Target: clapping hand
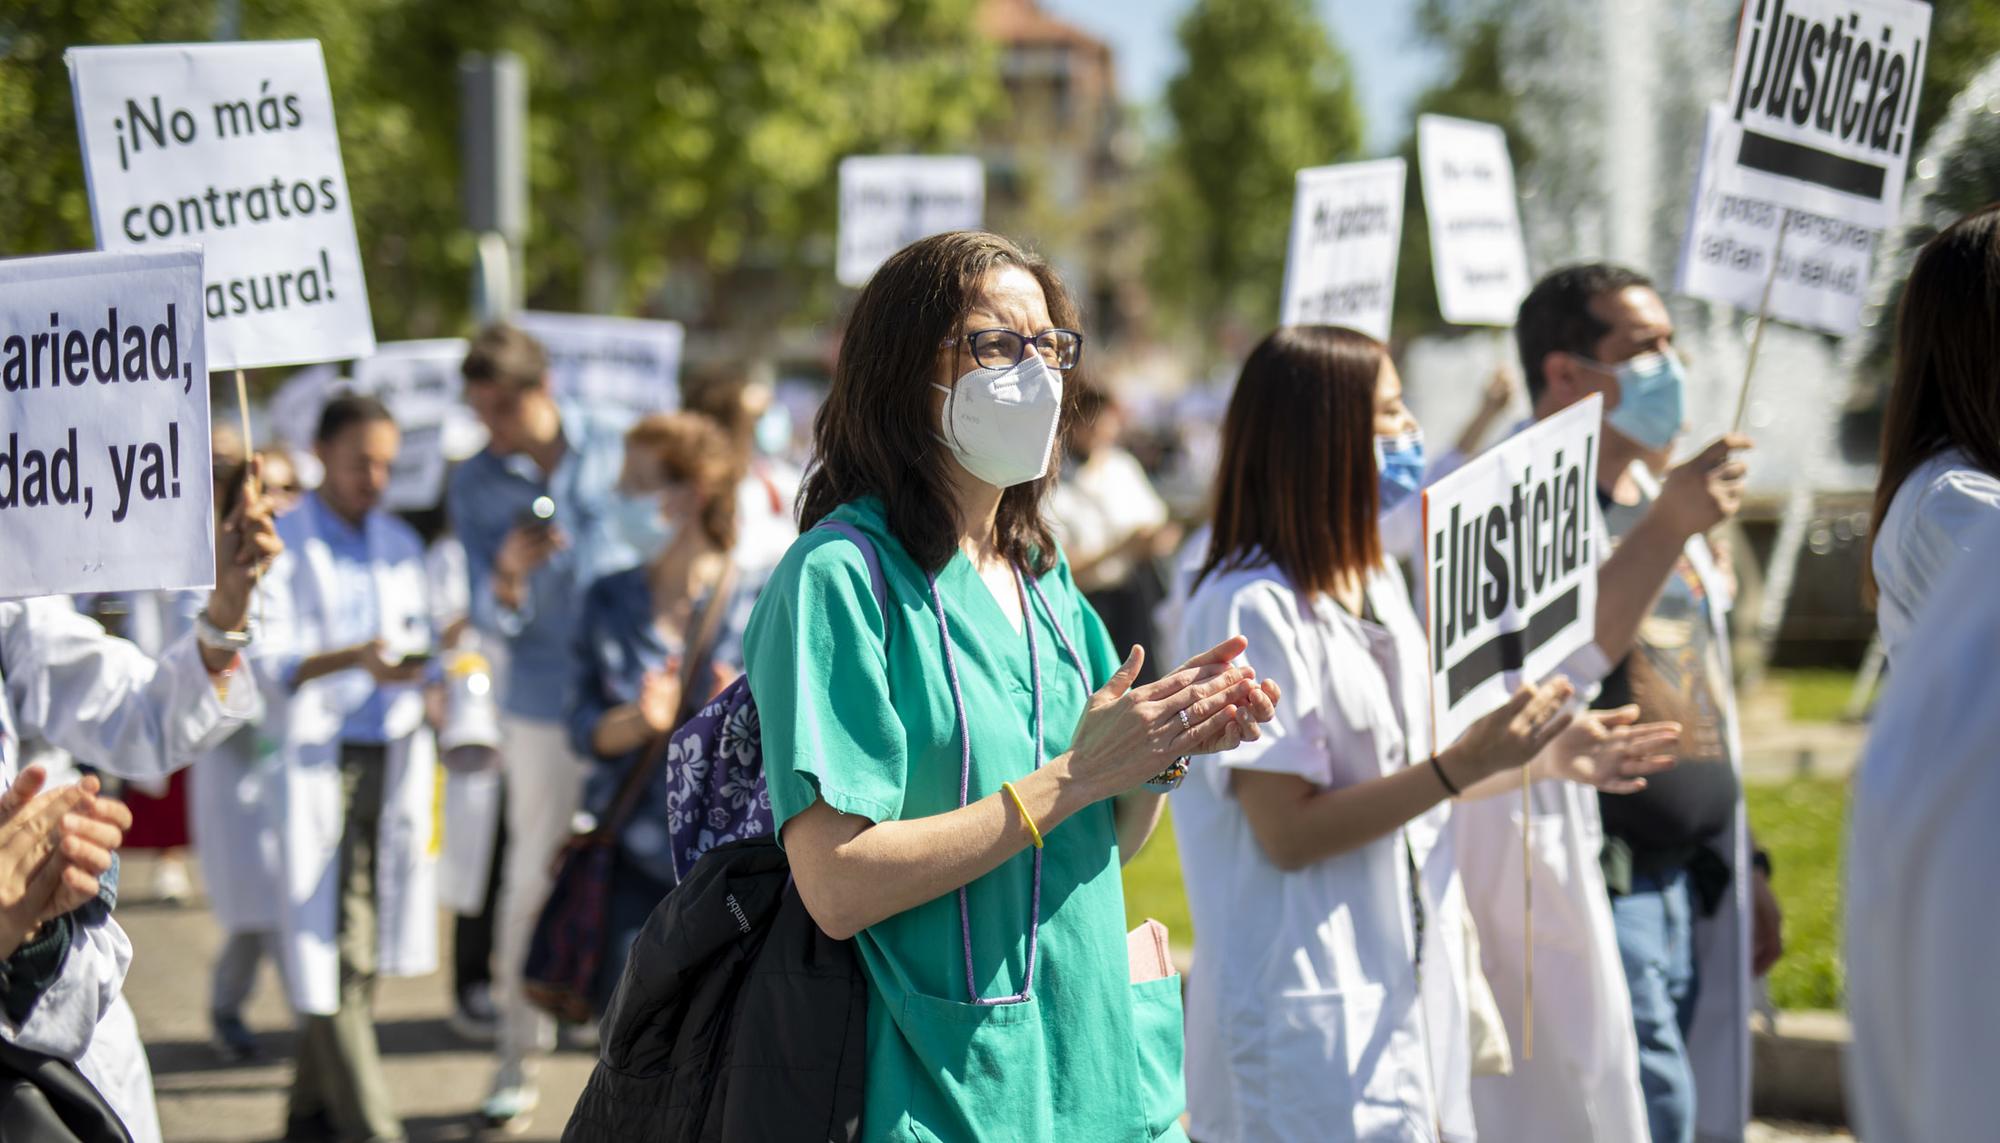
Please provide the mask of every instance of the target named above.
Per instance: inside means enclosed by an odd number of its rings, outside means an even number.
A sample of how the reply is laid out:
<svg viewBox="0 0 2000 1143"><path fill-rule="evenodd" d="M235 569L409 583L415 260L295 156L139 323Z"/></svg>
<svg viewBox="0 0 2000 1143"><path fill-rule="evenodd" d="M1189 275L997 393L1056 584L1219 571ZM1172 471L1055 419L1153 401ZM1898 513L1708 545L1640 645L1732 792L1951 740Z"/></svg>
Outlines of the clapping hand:
<svg viewBox="0 0 2000 1143"><path fill-rule="evenodd" d="M97 779L88 776L75 785L43 793L46 775L40 767L29 767L0 798L0 956L10 955L45 922L78 908L98 895L98 878L111 867L112 854L122 843L124 830L131 825L130 811L116 800L99 797Z"/></svg>

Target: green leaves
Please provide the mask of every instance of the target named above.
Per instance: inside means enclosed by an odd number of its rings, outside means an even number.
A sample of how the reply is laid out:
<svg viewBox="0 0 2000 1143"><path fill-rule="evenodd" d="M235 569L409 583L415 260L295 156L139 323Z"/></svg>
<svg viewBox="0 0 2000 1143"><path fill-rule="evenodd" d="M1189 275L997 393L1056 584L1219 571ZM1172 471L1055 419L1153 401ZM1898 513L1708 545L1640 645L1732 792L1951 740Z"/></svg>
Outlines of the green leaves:
<svg viewBox="0 0 2000 1143"><path fill-rule="evenodd" d="M708 299L708 313L674 312L676 318L752 321L759 306L809 313L830 303L837 162L849 152L968 149L999 98L995 55L976 33L976 0L538 0L496 6L483 0L240 0L242 39L318 38L324 45L378 335L384 340L461 331L465 321L472 246L459 212L457 60L467 50L520 52L529 75L531 220L525 267L530 304L558 310L654 311L670 273L699 280L675 296ZM93 245L62 50L75 45L206 40L217 33L217 0L16 0L0 12L0 255L87 249Z"/></svg>
<svg viewBox="0 0 2000 1143"><path fill-rule="evenodd" d="M1348 62L1307 0L1198 0L1178 29L1186 66L1168 87L1166 101L1177 134L1163 154L1153 183L1150 210L1157 236L1153 282L1163 298L1202 326L1232 319L1260 332L1276 322L1296 170L1357 157L1364 131Z"/></svg>

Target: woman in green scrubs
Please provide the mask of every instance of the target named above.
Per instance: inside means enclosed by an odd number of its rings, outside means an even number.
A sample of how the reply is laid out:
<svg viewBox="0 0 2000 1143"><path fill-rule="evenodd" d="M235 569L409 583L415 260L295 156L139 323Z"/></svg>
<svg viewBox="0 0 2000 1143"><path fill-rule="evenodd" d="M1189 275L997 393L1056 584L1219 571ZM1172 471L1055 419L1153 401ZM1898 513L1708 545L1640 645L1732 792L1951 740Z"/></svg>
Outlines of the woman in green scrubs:
<svg viewBox="0 0 2000 1143"><path fill-rule="evenodd" d="M1181 1020L1178 976L1131 983L1119 866L1143 845L1188 756L1227 750L1257 735L1279 696L1240 665L1244 641L1232 638L1155 683L1132 687L1144 652L1120 655L1076 587L1040 513L1063 409L1063 376L1082 355L1073 304L1048 265L991 233L957 232L920 240L885 262L856 301L827 403L816 425L816 464L803 493L802 525L838 522L870 542L888 600L878 606L867 554L841 531L819 527L799 539L764 587L746 635L745 662L760 716L771 806L805 906L830 936L855 938L871 988L864 1140L1182 1140Z"/></svg>

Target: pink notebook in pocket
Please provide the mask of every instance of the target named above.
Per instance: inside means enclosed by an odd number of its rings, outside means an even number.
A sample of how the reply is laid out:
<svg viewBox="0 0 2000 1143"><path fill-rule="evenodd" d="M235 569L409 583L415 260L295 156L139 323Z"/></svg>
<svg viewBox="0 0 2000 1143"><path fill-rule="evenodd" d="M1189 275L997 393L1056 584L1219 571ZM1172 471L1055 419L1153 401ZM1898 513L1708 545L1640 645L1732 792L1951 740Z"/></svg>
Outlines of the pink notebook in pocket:
<svg viewBox="0 0 2000 1143"><path fill-rule="evenodd" d="M1158 920L1148 919L1128 934L1128 951L1131 984L1164 978L1174 973L1169 947L1168 929Z"/></svg>

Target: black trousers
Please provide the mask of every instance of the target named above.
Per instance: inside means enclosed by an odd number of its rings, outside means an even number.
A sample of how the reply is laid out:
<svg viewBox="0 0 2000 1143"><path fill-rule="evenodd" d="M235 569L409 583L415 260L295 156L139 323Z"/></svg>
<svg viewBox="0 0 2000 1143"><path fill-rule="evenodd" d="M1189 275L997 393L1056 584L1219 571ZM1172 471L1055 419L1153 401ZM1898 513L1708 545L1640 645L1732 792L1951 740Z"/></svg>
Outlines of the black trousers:
<svg viewBox="0 0 2000 1143"><path fill-rule="evenodd" d="M481 911L476 916L456 915L453 928L453 985L456 998L462 999L470 988L479 985L491 985L493 979L492 964L495 917L508 838L506 820L505 792L503 787L496 813L496 834L487 870Z"/></svg>

